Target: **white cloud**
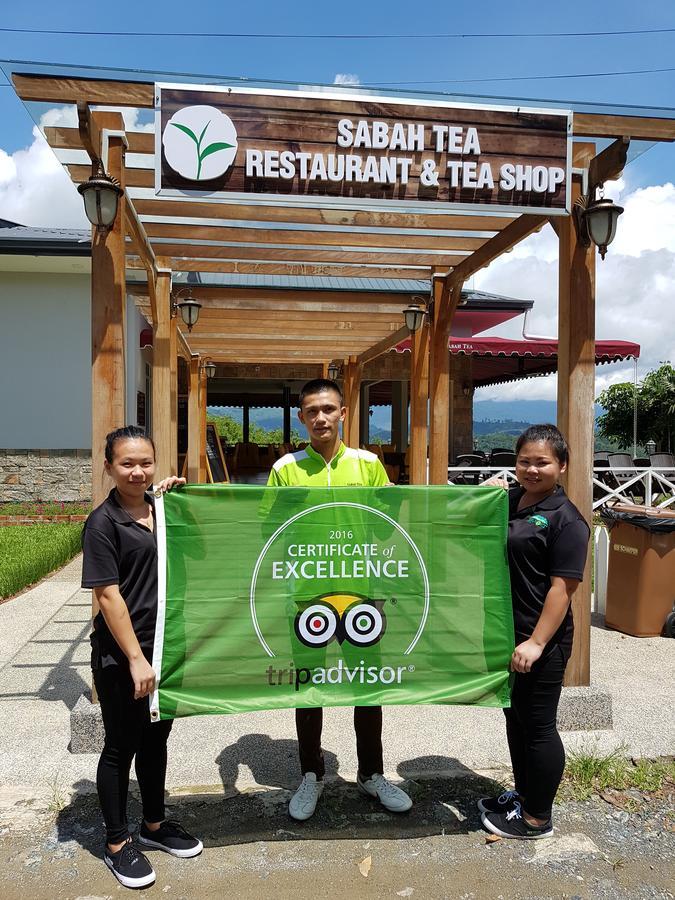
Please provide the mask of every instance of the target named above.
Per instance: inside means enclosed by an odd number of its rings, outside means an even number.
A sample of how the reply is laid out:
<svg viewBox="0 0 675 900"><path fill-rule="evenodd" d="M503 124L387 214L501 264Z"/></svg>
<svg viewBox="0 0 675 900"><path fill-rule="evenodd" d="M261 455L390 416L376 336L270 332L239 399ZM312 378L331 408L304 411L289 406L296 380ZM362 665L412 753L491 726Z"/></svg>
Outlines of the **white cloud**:
<svg viewBox="0 0 675 900"><path fill-rule="evenodd" d="M351 73L339 73L335 75L333 84L340 85L360 85L360 78L358 75Z"/></svg>
<svg viewBox="0 0 675 900"><path fill-rule="evenodd" d="M121 110L115 107L105 106L95 106L91 108L96 111L112 111L117 112L121 111L126 131L133 132L154 132L154 122L152 118L148 121L142 122L138 120L154 116L151 111L134 108L125 108ZM39 127L43 132L45 127L54 127L77 128L78 124L77 110L75 105L68 105L50 109L40 117Z"/></svg>
<svg viewBox="0 0 675 900"><path fill-rule="evenodd" d="M675 186L670 183L630 191L622 180L607 186L605 193L623 204L626 211L619 221L617 235L604 262L597 255L596 276L596 331L598 339L628 340L638 343L642 349L637 371L639 379L664 360L675 360ZM540 335L557 335L558 241L551 227L547 227L476 275L474 287L514 297L533 300L536 304L528 319L528 332ZM554 399L556 391L554 375L481 390L477 399ZM611 384L633 379L632 361L596 366L596 395ZM485 333L517 338L521 337L523 318L519 318Z"/></svg>
<svg viewBox="0 0 675 900"><path fill-rule="evenodd" d="M81 199L68 175L53 153L37 126L33 127L34 140L30 147L16 151L10 156L0 149L0 217L26 225L41 227L88 228Z"/></svg>

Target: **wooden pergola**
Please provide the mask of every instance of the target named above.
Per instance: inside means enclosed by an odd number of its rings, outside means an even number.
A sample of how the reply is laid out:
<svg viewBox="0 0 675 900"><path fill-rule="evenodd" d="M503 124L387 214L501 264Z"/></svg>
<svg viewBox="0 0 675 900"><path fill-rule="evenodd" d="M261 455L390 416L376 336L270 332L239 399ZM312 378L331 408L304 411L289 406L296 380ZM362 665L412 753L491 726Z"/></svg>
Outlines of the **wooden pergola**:
<svg viewBox="0 0 675 900"><path fill-rule="evenodd" d="M413 208L392 198L388 206L353 196L347 205L328 193L295 197L289 203L275 194L240 193L226 199L155 193L154 155L159 144L154 133L125 130L123 109L155 109L156 93L153 82L91 79L14 72L15 89L23 101L77 105L79 127L46 127L46 139L66 164L75 185L87 180L92 170L88 160L104 159L107 173L118 180L124 191L113 228L105 236L94 231L92 241L92 450L94 504L102 500L102 452L105 434L125 421L124 309L128 291L153 327L152 421L160 474L175 471L177 431L177 360L182 356L189 366L188 475L191 481L205 480L206 383L203 360L252 366L312 364L325 373L330 361L342 362L347 409L345 441L359 445L359 388L363 367L408 336L401 313L409 298L399 292L199 286L200 320L189 335L172 312L172 274L191 272L429 280L432 316L413 337L411 363L411 484L425 483L427 470L430 484L447 483L450 368L448 340L463 286L469 277L550 222L559 237L559 339L558 424L569 440L573 462L565 488L585 517L591 520L594 425L595 249L580 242L573 216L555 211L517 212L439 203ZM624 169L629 140L674 141L675 120L587 113L572 116L572 203ZM574 597L575 650L567 672L568 684L590 683L590 571ZM324 139L318 124L294 136L289 118L289 137L307 150ZM265 96L247 100L250 107L266 105L283 118L285 98ZM363 96L365 115L387 117L387 106ZM338 111L353 109L353 100L330 97L325 104ZM146 281L126 283L128 271L144 271ZM596 156L596 139L612 142ZM252 110L251 128L263 129Z"/></svg>

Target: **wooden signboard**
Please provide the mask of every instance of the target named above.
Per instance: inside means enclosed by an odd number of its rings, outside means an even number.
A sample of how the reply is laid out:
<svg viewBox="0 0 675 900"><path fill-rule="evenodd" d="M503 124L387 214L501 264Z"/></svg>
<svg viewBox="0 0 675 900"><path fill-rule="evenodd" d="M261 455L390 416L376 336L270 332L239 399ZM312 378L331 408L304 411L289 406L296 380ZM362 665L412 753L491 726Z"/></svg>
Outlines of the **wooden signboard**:
<svg viewBox="0 0 675 900"><path fill-rule="evenodd" d="M207 473L209 482L213 483L230 481L226 463L220 439L215 426L213 423L207 423L206 434Z"/></svg>
<svg viewBox="0 0 675 900"><path fill-rule="evenodd" d="M572 115L569 111L461 104L341 94L167 85L156 85L156 193L173 195L197 192L234 199L269 193L307 204L307 198L334 198L346 204L370 203L422 207L432 204L449 208L477 207L514 212L569 212Z"/></svg>

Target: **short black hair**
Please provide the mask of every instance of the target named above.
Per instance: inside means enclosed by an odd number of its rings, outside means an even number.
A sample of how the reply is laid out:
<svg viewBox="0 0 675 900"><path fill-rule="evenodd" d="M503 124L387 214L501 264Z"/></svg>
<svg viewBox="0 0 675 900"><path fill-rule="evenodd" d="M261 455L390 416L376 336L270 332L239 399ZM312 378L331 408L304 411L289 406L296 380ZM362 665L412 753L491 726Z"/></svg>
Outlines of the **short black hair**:
<svg viewBox="0 0 675 900"><path fill-rule="evenodd" d="M119 441L129 439L142 439L148 441L152 447L153 451L153 456L156 456L156 451L154 443L151 437L147 434L143 428L136 426L126 426L110 432L106 437L105 452L105 458L108 463L113 463L115 444Z"/></svg>
<svg viewBox="0 0 675 900"><path fill-rule="evenodd" d="M308 381L299 392L299 405L300 409L306 396L324 391L331 390L337 393L340 399L340 405L342 406L344 402L343 393L337 382L331 379L325 378L319 378Z"/></svg>
<svg viewBox="0 0 675 900"><path fill-rule="evenodd" d="M569 459L569 448L565 438L558 428L554 425L549 423L532 425L523 432L519 437L516 443L515 452L518 455L524 444L531 442L544 442L549 445L560 465L564 465L568 463Z"/></svg>

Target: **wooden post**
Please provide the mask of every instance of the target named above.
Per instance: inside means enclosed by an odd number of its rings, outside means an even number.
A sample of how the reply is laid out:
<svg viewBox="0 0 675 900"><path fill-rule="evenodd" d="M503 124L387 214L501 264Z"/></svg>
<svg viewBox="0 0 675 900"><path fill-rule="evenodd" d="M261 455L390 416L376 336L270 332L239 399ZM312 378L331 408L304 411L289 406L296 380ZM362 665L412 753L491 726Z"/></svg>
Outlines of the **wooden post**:
<svg viewBox="0 0 675 900"><path fill-rule="evenodd" d="M359 426L360 432L360 444L368 445L370 438L370 415L369 392L369 384L363 384L360 388L360 396L359 400L360 406Z"/></svg>
<svg viewBox="0 0 675 900"><path fill-rule="evenodd" d="M110 431L125 425L125 312L126 302L125 279L125 198L123 194L120 198L116 219L111 230L104 236L92 230L91 321L92 361L92 503L95 508L105 499L112 485L103 468L105 437ZM122 138L110 137L108 154L108 173L124 185L124 163L125 147Z"/></svg>
<svg viewBox="0 0 675 900"><path fill-rule="evenodd" d="M207 376L204 367L201 366L199 376L199 477L199 484L206 483L207 478L206 461L206 435L207 413Z"/></svg>
<svg viewBox="0 0 675 900"><path fill-rule="evenodd" d="M283 443L290 443L291 437L291 390L288 385L284 385L282 394L283 414Z"/></svg>
<svg viewBox="0 0 675 900"><path fill-rule="evenodd" d="M343 368L344 372L344 384L345 404L347 409L343 432L345 445L356 448L360 447L360 388L362 368L357 361L355 356L351 356Z"/></svg>
<svg viewBox="0 0 675 900"><path fill-rule="evenodd" d="M595 354L595 247L585 248L579 244L572 217L559 219L559 271L558 388L557 403L558 425L570 445L570 468L563 480L568 496L590 525L592 518L592 467L594 447ZM591 554L589 550L584 579L572 599L575 628L573 651L566 670L565 683L572 686L589 685L590 678ZM580 185L574 181L572 189L572 204L580 195Z"/></svg>
<svg viewBox="0 0 675 900"><path fill-rule="evenodd" d="M448 341L455 310L461 295L461 283L456 281L451 283L446 279L435 278L433 282L434 300L434 317L431 339L429 386L430 404L429 418L430 422L429 484L447 484L448 478L450 387L450 365Z"/></svg>
<svg viewBox="0 0 675 900"><path fill-rule="evenodd" d="M242 422L242 438L244 443L248 443L250 440L250 411L248 402L246 400L243 405Z"/></svg>
<svg viewBox="0 0 675 900"><path fill-rule="evenodd" d="M198 354L193 354L190 361L188 407L188 436L187 459L187 480L191 483L199 483L200 453L200 439L199 435L200 427L199 380L199 372L200 358Z"/></svg>
<svg viewBox="0 0 675 900"><path fill-rule="evenodd" d="M392 388L391 434L391 441L398 452L405 452L408 444L408 381L392 381Z"/></svg>
<svg viewBox="0 0 675 900"><path fill-rule="evenodd" d="M178 443L177 439L178 425L178 338L177 334L178 324L178 319L174 316L170 320L170 390L171 406L170 455L170 474L178 474Z"/></svg>
<svg viewBox="0 0 675 900"><path fill-rule="evenodd" d="M153 350L152 407L153 437L155 442L157 459L156 476L158 480L172 473L177 461L174 457L171 435L172 421L171 355L172 351L171 332L171 270L166 259L157 258L158 269L153 288L155 297L156 318L154 324Z"/></svg>
<svg viewBox="0 0 675 900"><path fill-rule="evenodd" d="M429 358L430 328L426 321L411 338L410 401L410 443L409 466L409 483L420 485L427 484L428 409Z"/></svg>

